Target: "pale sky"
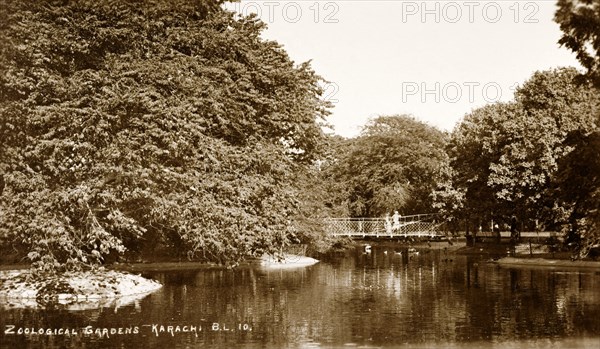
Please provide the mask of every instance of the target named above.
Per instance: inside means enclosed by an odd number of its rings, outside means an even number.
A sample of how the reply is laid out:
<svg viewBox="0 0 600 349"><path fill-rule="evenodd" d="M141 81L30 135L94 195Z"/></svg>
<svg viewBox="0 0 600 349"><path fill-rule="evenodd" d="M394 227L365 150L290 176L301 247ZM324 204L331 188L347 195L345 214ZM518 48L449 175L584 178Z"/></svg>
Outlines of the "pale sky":
<svg viewBox="0 0 600 349"><path fill-rule="evenodd" d="M556 0L528 1L439 1L369 0L317 1L313 0L279 1L244 1L226 6L243 14L256 13L269 25L263 37L279 42L297 64L311 59L314 70L330 83L326 85L326 97L335 104L328 121L334 125L335 133L348 137L356 136L368 120L379 115L409 114L449 132L465 114L490 102L512 100L514 87L526 81L535 71L564 66L581 67L571 52L557 44L561 34L559 27L553 20L556 4Z"/></svg>

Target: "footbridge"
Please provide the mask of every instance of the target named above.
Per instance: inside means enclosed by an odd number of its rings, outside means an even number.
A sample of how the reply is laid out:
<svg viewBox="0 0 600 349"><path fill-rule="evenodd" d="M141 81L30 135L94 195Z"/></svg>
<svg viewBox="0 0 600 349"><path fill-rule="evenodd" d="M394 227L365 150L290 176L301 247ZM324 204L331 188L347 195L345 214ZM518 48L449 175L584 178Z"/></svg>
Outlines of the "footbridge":
<svg viewBox="0 0 600 349"><path fill-rule="evenodd" d="M400 238L418 237L434 239L445 237L445 234L439 229L442 223L436 219L436 214L418 214L416 215L402 216L396 222L392 222L390 218L330 218L325 221L327 233L334 236L365 237Z"/></svg>

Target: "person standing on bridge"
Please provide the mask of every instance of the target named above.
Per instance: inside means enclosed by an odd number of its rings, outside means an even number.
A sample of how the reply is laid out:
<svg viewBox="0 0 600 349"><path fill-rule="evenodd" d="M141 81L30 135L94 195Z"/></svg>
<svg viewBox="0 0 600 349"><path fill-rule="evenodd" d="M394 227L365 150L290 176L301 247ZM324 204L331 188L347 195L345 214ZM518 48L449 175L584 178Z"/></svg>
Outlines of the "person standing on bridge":
<svg viewBox="0 0 600 349"><path fill-rule="evenodd" d="M390 219L390 214L388 213L387 212L385 216L385 220L384 224L385 230L387 234L391 234L392 232L392 223Z"/></svg>
<svg viewBox="0 0 600 349"><path fill-rule="evenodd" d="M394 214L392 217L393 223L392 230L398 230L400 227L400 220L401 216L398 212L397 209L394 213Z"/></svg>

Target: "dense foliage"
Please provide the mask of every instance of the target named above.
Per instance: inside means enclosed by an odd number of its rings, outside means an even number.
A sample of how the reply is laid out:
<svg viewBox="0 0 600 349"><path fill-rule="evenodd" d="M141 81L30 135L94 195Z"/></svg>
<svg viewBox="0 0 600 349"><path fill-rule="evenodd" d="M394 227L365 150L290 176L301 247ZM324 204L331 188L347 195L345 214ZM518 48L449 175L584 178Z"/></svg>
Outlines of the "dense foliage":
<svg viewBox="0 0 600 349"><path fill-rule="evenodd" d="M591 247L600 245L600 157L599 153L600 145L600 131L589 133L575 132L568 136L566 143L574 146L574 150L560 160L558 172L555 179L554 196L559 206L568 208L566 237L568 243L574 244L580 248L583 256Z"/></svg>
<svg viewBox="0 0 600 349"><path fill-rule="evenodd" d="M576 240L582 239L581 244L582 256L592 246L600 246L600 168L598 164L600 160L600 145L598 141L600 137L600 113L596 113L596 129L591 132L573 132L567 140L568 144L574 148L573 152L560 163L560 175L556 178L565 185L557 185L558 199L573 208L570 217L571 227L569 233L572 238ZM600 0L559 0L554 20L559 24L563 34L559 42L575 53L578 60L588 70L584 76L585 80L591 81L597 89L596 93L600 95Z"/></svg>
<svg viewBox="0 0 600 349"><path fill-rule="evenodd" d="M343 150L337 152L337 158L327 170L333 183L343 183L338 204L345 205L350 215L357 217L380 217L397 209L403 214L423 213L430 212L432 208L432 199L431 194L441 177L446 156L444 149L446 135L435 128L408 116L400 116L383 116L373 119L363 130L359 137L341 144Z"/></svg>
<svg viewBox="0 0 600 349"><path fill-rule="evenodd" d="M482 225L489 227L490 221L507 222L514 215L521 223L520 229L563 229L572 233L578 230L578 222L597 210L596 195L598 179L597 164L598 150L592 150L596 143L594 134L599 130L598 118L600 111L600 95L591 85L578 82L579 73L573 67L535 73L516 93L514 102L489 105L476 110L466 116L453 132L448 149L450 160L452 184L439 189L437 205L450 215L468 220L467 230Z"/></svg>
<svg viewBox="0 0 600 349"><path fill-rule="evenodd" d="M560 26L560 28L563 33L559 43L574 52L578 60L587 70L587 75L600 89L600 0L558 0L558 8L555 14L555 20Z"/></svg>
<svg viewBox="0 0 600 349"><path fill-rule="evenodd" d="M222 9L215 1L5 1L0 8L0 70L0 169L4 183L0 198L0 241L26 252L36 267L52 271L96 264L112 253L152 251L161 245L181 255L232 264L246 257L276 252L303 230L302 223L292 221L304 204L299 200L297 178L317 155L322 138L320 125L327 113L327 104L320 100L319 79L307 64L295 65L279 45L259 38L265 24L252 17L238 17Z"/></svg>

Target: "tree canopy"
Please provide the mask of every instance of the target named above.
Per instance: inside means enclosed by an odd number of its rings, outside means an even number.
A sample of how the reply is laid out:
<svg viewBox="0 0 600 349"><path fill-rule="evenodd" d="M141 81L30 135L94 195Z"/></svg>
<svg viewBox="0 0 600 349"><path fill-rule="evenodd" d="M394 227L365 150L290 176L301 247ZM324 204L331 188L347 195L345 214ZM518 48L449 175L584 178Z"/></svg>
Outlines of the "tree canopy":
<svg viewBox="0 0 600 349"><path fill-rule="evenodd" d="M297 169L306 167L319 153L322 140L321 124L328 113L328 104L320 99L319 79L307 63L296 65L278 44L259 37L265 25L254 17L240 17L222 9L217 2L209 1L8 1L0 7L0 36L3 40L0 55L0 168L5 186L0 197L0 241L22 247L36 266L51 269L77 268L99 262L108 254L164 245L181 255L232 264L247 257L275 251L292 239L296 230L290 221L301 205L295 180Z"/></svg>
<svg viewBox="0 0 600 349"><path fill-rule="evenodd" d="M343 183L345 200L341 201L345 203L351 216L366 217L377 217L394 210L400 210L402 214L423 213L430 212L432 208L432 199L431 194L440 176L446 155L444 149L446 135L435 128L406 115L381 116L369 121L358 138L348 141L343 145L345 150L338 153L338 159L330 170L335 182Z"/></svg>
<svg viewBox="0 0 600 349"><path fill-rule="evenodd" d="M449 213L473 220L476 225L494 219L498 221L515 214L527 229L543 228L556 229L573 224L578 212L589 210L593 195L589 194L597 175L591 176L585 189L580 185L573 186L575 167L586 168L591 175L596 163L593 159L583 160L582 154L593 155L588 146L595 144L594 137L588 139L598 128L598 114L600 110L600 96L592 86L578 81L579 72L573 68L562 68L536 73L515 92L515 102L488 105L472 112L459 124L452 134L448 149L450 160L452 184L439 190L437 205ZM576 135L589 141L585 147L576 151ZM573 194L582 189L587 201L579 201ZM574 158L584 162L575 166Z"/></svg>

